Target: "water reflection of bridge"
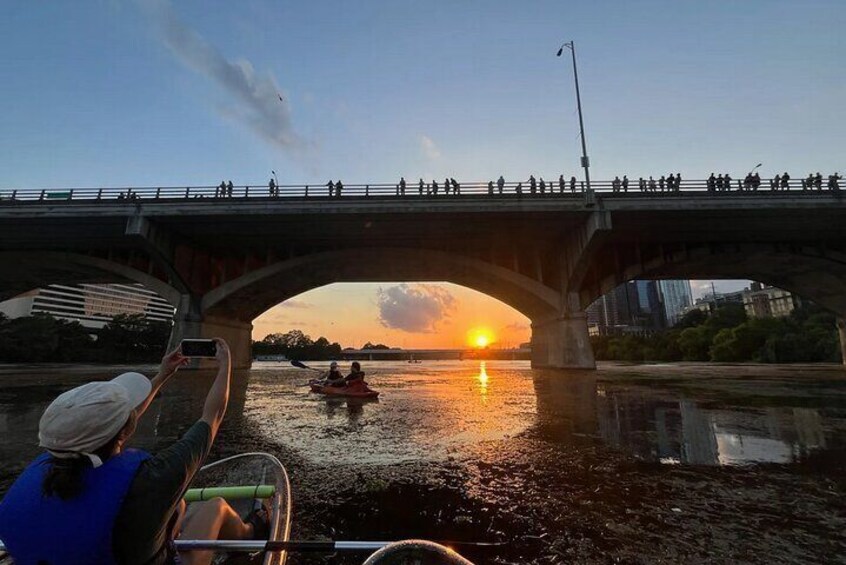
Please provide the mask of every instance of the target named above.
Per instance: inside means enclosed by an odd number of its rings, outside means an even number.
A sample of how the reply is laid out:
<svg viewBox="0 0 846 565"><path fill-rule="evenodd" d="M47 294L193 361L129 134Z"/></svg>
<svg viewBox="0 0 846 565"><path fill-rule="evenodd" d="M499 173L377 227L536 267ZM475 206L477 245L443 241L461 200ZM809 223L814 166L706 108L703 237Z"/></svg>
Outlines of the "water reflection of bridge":
<svg viewBox="0 0 846 565"><path fill-rule="evenodd" d="M677 463L710 465L761 462L790 463L820 449L844 447L840 444L845 438L832 435L823 424L823 417L817 409L800 407L733 408L725 407L704 407L692 400L676 399L646 389L610 384L598 384L596 378L589 374L576 374L562 378L535 377L539 431L551 440L577 444L598 441L643 460L672 464Z"/></svg>
<svg viewBox="0 0 846 565"><path fill-rule="evenodd" d="M463 360L467 359L492 360L529 360L532 351L528 348L498 349L411 349L392 348L390 349L343 349L342 354L344 360L366 360L370 361L389 360Z"/></svg>

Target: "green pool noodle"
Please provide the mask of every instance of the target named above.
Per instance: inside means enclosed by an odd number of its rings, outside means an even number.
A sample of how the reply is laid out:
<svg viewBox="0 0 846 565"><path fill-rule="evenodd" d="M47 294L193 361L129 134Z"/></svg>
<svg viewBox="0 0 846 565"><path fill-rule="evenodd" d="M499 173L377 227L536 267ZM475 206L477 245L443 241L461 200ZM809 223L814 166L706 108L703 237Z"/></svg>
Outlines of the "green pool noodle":
<svg viewBox="0 0 846 565"><path fill-rule="evenodd" d="M188 503L192 502L203 501L218 497L229 500L248 499L256 498L263 499L270 498L275 492L275 485L248 485L246 486L212 487L202 488L195 488L187 490L183 499Z"/></svg>

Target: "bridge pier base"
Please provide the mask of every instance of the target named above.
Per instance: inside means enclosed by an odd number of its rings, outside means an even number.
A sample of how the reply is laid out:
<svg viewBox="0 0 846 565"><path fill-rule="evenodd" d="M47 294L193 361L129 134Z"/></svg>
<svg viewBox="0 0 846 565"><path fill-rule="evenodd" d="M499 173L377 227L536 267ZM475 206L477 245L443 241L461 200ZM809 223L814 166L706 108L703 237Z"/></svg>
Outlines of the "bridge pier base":
<svg viewBox="0 0 846 565"><path fill-rule="evenodd" d="M168 351L177 348L182 339L205 339L217 337L223 338L229 344L231 352L233 369L247 369L251 367L252 357L252 323L202 315L199 306L199 300L195 297L183 296L174 317L174 323L169 342ZM191 368L204 368L208 366L208 362L193 363Z"/></svg>
<svg viewBox="0 0 846 565"><path fill-rule="evenodd" d="M836 317L836 323L837 327L840 341L841 349L841 360L843 365L846 366L846 318L842 317Z"/></svg>
<svg viewBox="0 0 846 565"><path fill-rule="evenodd" d="M582 311L578 313L532 323L532 344L531 363L533 368L553 368L596 369L594 356L589 339L586 314Z"/></svg>

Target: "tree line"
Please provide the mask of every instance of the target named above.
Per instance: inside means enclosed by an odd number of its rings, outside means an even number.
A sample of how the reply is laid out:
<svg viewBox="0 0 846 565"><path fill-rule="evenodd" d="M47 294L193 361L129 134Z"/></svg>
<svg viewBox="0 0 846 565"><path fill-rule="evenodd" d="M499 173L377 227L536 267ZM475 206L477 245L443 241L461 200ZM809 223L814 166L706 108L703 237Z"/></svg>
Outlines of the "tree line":
<svg viewBox="0 0 846 565"><path fill-rule="evenodd" d="M341 358L342 348L337 342L330 343L328 339L322 336L315 340L298 329L283 333L274 333L268 335L260 341L253 341L252 347L253 355L285 355L288 359L305 360L328 360Z"/></svg>
<svg viewBox="0 0 846 565"><path fill-rule="evenodd" d="M839 362L841 358L840 345L833 314L813 305L807 305L794 310L790 316L779 318L748 318L742 304L727 304L718 308L710 315L698 310L689 311L671 330L647 335L604 336L591 338L596 358L600 360L617 360L637 362L650 361L669 361L758 362L766 363Z"/></svg>
<svg viewBox="0 0 846 565"><path fill-rule="evenodd" d="M11 319L0 313L0 362L11 363L40 362L86 362L97 363L158 362L164 354L171 331L171 323L150 320L139 314L118 314L101 329L86 328L78 322L53 317L45 313L37 313L31 316Z"/></svg>

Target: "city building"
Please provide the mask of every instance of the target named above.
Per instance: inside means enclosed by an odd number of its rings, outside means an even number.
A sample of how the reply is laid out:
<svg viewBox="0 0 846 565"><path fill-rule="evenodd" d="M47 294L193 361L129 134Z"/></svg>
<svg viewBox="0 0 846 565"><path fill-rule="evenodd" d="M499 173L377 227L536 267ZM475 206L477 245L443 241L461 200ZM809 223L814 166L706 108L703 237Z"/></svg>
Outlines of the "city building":
<svg viewBox="0 0 846 565"><path fill-rule="evenodd" d="M714 292L696 299L693 305L684 310L683 314L695 309L699 309L709 315L718 308L726 304L732 303L739 304L743 304L743 290L725 293Z"/></svg>
<svg viewBox="0 0 846 565"><path fill-rule="evenodd" d="M785 290L771 286L765 286L757 282L753 282L749 289L742 291L742 300L747 316L751 318L759 318L782 317L790 315L795 309L801 306L802 302L799 297Z"/></svg>
<svg viewBox="0 0 846 565"><path fill-rule="evenodd" d="M689 280L663 280L658 282L658 289L663 306L667 327L673 327L693 304L692 291Z"/></svg>
<svg viewBox="0 0 846 565"><path fill-rule="evenodd" d="M151 320L167 322L171 322L174 314L174 308L164 298L140 285L130 284L81 284L79 285L53 285L25 293L0 303L0 313L12 318L32 315L38 313L45 313L57 318L78 322L86 327L95 329L102 328L115 316L121 314L140 314Z"/></svg>
<svg viewBox="0 0 846 565"><path fill-rule="evenodd" d="M623 284L598 299L586 309L589 335L617 335L629 333L647 333L666 328L666 313L657 281L645 280L635 280Z"/></svg>

